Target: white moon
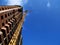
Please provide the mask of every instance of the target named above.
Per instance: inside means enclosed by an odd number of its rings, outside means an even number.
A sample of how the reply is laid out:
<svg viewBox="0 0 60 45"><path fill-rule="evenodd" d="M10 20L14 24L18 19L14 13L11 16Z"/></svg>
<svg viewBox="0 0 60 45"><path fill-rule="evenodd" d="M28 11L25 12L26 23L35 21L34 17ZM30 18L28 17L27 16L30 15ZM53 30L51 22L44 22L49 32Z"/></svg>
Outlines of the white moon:
<svg viewBox="0 0 60 45"><path fill-rule="evenodd" d="M51 6L49 2L47 3L47 7L50 7Z"/></svg>

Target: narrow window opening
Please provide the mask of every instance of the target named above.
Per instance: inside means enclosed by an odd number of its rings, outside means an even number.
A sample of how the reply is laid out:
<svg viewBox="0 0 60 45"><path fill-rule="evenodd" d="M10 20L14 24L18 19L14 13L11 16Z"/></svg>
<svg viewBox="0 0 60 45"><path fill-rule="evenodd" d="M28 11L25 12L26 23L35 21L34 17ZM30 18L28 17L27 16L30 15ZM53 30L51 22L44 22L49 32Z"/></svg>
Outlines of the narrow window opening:
<svg viewBox="0 0 60 45"><path fill-rule="evenodd" d="M6 37L6 33L4 29L1 29L1 30L3 33L4 39Z"/></svg>
<svg viewBox="0 0 60 45"><path fill-rule="evenodd" d="M1 16L1 19L3 19L3 16Z"/></svg>
<svg viewBox="0 0 60 45"><path fill-rule="evenodd" d="M4 26L4 23L2 23L2 26Z"/></svg>
<svg viewBox="0 0 60 45"><path fill-rule="evenodd" d="M7 30L7 33L9 33L8 27L6 26L5 26Z"/></svg>
<svg viewBox="0 0 60 45"><path fill-rule="evenodd" d="M7 17L6 13L5 15L5 19Z"/></svg>
<svg viewBox="0 0 60 45"><path fill-rule="evenodd" d="M9 14L8 12L8 16L11 16Z"/></svg>

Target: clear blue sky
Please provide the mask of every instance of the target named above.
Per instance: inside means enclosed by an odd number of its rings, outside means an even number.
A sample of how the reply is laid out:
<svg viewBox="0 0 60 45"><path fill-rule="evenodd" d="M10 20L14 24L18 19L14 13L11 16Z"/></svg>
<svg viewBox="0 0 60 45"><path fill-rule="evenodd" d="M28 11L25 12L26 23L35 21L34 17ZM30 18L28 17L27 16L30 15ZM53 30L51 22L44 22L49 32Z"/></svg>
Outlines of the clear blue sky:
<svg viewBox="0 0 60 45"><path fill-rule="evenodd" d="M15 0L17 2L11 1L13 0L7 1L9 0L3 0L5 1L0 0L0 5L6 5L11 4L15 5L13 4L18 4L20 5L24 3L24 9L27 9L32 11L32 12L27 14L24 25L23 26L23 32L22 30L23 38L23 45L60 45L60 0L27 0L25 1L23 0L23 2L18 0L19 1ZM14 2L15 3L13 3L13 2ZM22 2L23 3L21 3L21 2ZM19 3L19 2L20 2L20 3Z"/></svg>
<svg viewBox="0 0 60 45"><path fill-rule="evenodd" d="M48 0L50 1L46 0L29 0L27 4L25 6L26 9L31 10L33 11L27 15L24 25L23 35L24 39L23 41L23 45L60 45L60 0Z"/></svg>

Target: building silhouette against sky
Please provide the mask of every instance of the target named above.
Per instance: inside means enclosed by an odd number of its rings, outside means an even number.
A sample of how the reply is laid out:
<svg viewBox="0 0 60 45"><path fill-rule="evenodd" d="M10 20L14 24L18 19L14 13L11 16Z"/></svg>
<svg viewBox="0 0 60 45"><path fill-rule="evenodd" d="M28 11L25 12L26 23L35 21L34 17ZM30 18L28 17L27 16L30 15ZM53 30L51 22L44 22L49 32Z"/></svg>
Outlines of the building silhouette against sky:
<svg viewBox="0 0 60 45"><path fill-rule="evenodd" d="M23 29L22 25L27 12L28 11L23 12L23 7L16 5L14 6L0 6L0 45L22 45L22 41L23 37L22 39L22 33L21 35L22 31L22 27Z"/></svg>

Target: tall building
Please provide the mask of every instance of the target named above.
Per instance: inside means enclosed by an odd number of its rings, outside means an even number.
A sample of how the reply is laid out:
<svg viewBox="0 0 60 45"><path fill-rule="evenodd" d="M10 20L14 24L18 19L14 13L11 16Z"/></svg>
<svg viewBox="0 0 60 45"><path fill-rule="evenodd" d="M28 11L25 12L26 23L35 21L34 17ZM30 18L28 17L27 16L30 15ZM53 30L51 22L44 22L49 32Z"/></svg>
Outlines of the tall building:
<svg viewBox="0 0 60 45"><path fill-rule="evenodd" d="M23 7L16 5L14 6L0 6L0 45L22 45L22 38L23 40L22 36L21 32L22 34L22 28L24 27L22 27L26 13L27 13L27 11L23 12Z"/></svg>

